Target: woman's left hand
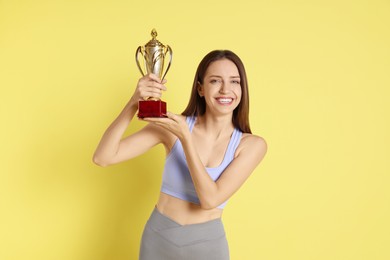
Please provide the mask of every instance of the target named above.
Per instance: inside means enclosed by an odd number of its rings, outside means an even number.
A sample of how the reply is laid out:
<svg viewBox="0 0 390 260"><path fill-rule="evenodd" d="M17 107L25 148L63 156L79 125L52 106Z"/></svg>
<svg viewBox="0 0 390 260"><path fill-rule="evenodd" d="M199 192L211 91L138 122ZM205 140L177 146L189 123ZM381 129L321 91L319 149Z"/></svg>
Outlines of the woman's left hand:
<svg viewBox="0 0 390 260"><path fill-rule="evenodd" d="M185 120L181 117L180 116L170 112L167 112L166 116L168 117L164 118L155 118L149 117L143 118L143 120L157 125L162 127L170 132L179 138L179 140L184 141L182 140L188 136L189 136L190 132L187 124Z"/></svg>

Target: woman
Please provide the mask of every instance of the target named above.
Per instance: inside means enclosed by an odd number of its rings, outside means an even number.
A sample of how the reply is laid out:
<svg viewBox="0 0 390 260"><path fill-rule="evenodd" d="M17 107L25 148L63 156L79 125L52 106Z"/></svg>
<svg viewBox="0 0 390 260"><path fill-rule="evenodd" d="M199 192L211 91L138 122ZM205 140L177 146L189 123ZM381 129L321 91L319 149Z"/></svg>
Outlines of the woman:
<svg viewBox="0 0 390 260"><path fill-rule="evenodd" d="M166 90L165 81L152 74L145 76L139 80L134 94L119 116L105 132L94 155L94 163L105 166L121 162L135 157L147 151L154 146L161 143L166 147L167 156L163 176L163 182L159 198L155 208L145 227L141 243L140 260L211 259L221 260L229 259L229 250L221 218L224 207L227 201L242 185L265 155L267 146L263 138L251 134L248 115L249 109L249 100L246 73L242 62L236 54L227 50L216 50L206 55L199 65L195 77L189 104L182 114L178 115L168 112L166 118L143 118L148 123L142 130L122 139L123 135L138 109L138 101L148 97L160 98L162 91Z"/></svg>

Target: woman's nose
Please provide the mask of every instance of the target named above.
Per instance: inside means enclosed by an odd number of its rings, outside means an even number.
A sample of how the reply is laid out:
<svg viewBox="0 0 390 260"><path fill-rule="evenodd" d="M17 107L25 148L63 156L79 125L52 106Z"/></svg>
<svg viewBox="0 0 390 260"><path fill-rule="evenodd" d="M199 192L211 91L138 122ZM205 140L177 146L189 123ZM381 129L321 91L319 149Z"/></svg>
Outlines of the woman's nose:
<svg viewBox="0 0 390 260"><path fill-rule="evenodd" d="M228 84L222 83L220 88L219 91L220 94L227 94L229 91L229 87L226 85Z"/></svg>

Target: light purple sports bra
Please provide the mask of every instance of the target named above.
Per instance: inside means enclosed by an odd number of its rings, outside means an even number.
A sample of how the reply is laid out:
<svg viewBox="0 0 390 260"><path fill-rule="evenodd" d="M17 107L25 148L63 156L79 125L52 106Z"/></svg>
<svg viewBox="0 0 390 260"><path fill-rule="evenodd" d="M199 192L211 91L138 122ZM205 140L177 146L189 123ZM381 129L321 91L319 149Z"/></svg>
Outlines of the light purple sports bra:
<svg viewBox="0 0 390 260"><path fill-rule="evenodd" d="M170 152L166 158L163 174L161 192L162 192L177 198L200 205L200 202L190 175L182 145L179 139L176 141ZM227 148L223 161L218 167L209 168L205 168L211 178L216 181L234 158L235 151L239 144L242 134L240 130L236 128L234 130ZM191 133L197 117L187 117L186 120ZM218 208L223 209L227 202L226 200L224 203L218 206Z"/></svg>

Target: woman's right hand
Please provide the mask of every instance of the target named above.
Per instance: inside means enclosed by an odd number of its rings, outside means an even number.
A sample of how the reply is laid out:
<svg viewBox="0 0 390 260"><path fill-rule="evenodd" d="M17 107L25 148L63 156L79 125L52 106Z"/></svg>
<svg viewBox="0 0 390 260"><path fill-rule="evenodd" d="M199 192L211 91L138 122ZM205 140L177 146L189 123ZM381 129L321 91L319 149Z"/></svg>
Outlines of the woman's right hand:
<svg viewBox="0 0 390 260"><path fill-rule="evenodd" d="M164 84L167 82L165 79L161 81L159 77L154 74L148 74L139 79L139 80L133 95L131 99L131 101L133 104L138 106L138 101L142 100L146 100L150 98L153 98L160 99L162 94L162 91L166 91L167 89Z"/></svg>

